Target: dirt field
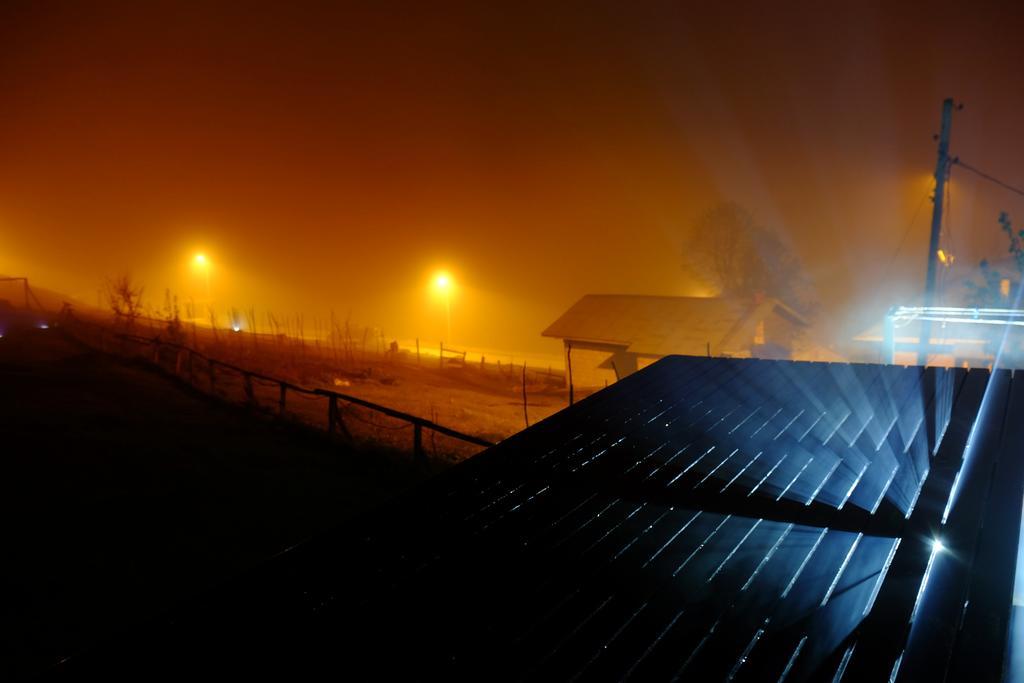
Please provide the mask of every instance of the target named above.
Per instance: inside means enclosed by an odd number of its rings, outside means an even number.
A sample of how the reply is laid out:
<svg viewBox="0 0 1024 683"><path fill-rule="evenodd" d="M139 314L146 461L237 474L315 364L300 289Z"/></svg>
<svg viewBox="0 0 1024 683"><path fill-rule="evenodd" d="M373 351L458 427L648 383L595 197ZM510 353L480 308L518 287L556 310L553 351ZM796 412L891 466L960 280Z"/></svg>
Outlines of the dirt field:
<svg viewBox="0 0 1024 683"><path fill-rule="evenodd" d="M528 367L526 375L526 416L523 409L523 367L499 363L464 362L448 354L442 364L435 348L419 357L408 349L381 353L356 343L307 340L211 329L186 325L176 340L213 358L309 388L325 388L387 406L493 442L499 441L525 428L527 418L532 425L569 405L562 370ZM409 450L412 444L411 425L342 403L342 417L348 430L369 441ZM241 376L220 372L212 383L204 365L182 366L171 352L165 351L160 357L161 366L202 389L239 403L244 398ZM327 399L289 394L287 410L291 415L313 425L326 427ZM426 448L436 461L454 461L471 455L480 449L434 433L425 433ZM278 405L278 386L255 381L253 389L258 403L271 411ZM173 340L159 321L139 321L130 332L143 337ZM151 354L149 346L128 344L110 350L125 354ZM107 320L101 322L106 330L126 331Z"/></svg>
<svg viewBox="0 0 1024 683"><path fill-rule="evenodd" d="M0 482L3 517L5 592L0 618L0 680L24 677L215 584L281 550L377 504L423 479L427 473L405 455L385 450L357 451L281 421L264 420L170 380L147 364L116 359L79 345L58 328L40 329L36 320L6 321L0 342L0 446L5 466Z"/></svg>

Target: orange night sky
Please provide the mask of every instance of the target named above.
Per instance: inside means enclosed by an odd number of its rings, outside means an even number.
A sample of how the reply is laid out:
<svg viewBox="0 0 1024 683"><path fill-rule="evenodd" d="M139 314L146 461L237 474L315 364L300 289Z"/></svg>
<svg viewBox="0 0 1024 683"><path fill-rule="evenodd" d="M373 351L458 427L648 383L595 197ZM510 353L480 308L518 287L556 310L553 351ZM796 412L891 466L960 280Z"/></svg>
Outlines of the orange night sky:
<svg viewBox="0 0 1024 683"><path fill-rule="evenodd" d="M941 99L952 96L966 105L954 120L952 153L1017 185L1024 185L1020 17L1008 10L949 3L926 10L892 8L890 3L848 3L847 9L731 3L695 10L667 3L513 4L501 11L490 3L341 6L337 3L6 2L0 13L0 270L94 303L103 278L130 269L156 306L168 287L183 297L200 296L201 284L189 261L198 250L209 255L215 303L326 317L331 309L400 338L443 336L443 310L426 292L433 271L446 267L460 285L453 300L453 339L464 344L530 351L557 351L558 343L539 338L540 331L579 296L591 292L680 294L704 292L680 270L681 233L695 218L721 200L737 200L784 235L802 257L822 302L821 324L835 332L873 321L889 304L914 296L924 278L928 204L893 259L912 215L929 187ZM1002 208L1024 225L1024 201L954 170L949 246L963 261L1001 255L1005 243L995 219Z"/></svg>

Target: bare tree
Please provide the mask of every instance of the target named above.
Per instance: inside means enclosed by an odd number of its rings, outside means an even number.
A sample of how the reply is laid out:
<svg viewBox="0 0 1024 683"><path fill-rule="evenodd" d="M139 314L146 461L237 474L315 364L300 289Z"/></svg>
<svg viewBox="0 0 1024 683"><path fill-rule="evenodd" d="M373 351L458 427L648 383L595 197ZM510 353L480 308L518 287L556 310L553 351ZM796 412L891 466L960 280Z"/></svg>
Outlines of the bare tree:
<svg viewBox="0 0 1024 683"><path fill-rule="evenodd" d="M171 294L170 290L166 288L164 307L162 312L165 323L165 327L169 340L175 343L181 344L185 342L185 334L180 315L180 310L177 296Z"/></svg>
<svg viewBox="0 0 1024 683"><path fill-rule="evenodd" d="M191 322L192 334L192 344L195 349L198 349L197 328L196 320L198 315L195 303L191 298L186 305L186 315Z"/></svg>
<svg viewBox="0 0 1024 683"><path fill-rule="evenodd" d="M798 258L774 231L756 223L751 213L737 203L727 202L716 206L699 217L691 226L684 239L683 266L686 271L717 288L722 296L748 298L761 294L777 298L805 314L812 314L815 304L814 295Z"/></svg>
<svg viewBox="0 0 1024 683"><path fill-rule="evenodd" d="M113 278L107 278L104 283L104 287L110 308L119 319L124 321L126 327L131 328L142 313L142 298L144 287L135 285L129 272Z"/></svg>

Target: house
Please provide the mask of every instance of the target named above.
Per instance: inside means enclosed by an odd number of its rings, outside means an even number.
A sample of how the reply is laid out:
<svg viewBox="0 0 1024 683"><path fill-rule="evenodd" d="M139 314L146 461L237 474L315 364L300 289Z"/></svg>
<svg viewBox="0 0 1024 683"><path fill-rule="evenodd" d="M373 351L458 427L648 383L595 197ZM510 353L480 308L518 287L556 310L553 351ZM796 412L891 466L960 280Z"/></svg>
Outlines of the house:
<svg viewBox="0 0 1024 683"><path fill-rule="evenodd" d="M566 355L566 367L571 368L573 384L578 387L601 387L640 369L666 355L749 357L784 359L791 357L794 337L809 324L800 314L776 299L765 297L751 299L589 294L580 299L543 332L543 336L562 339Z"/></svg>

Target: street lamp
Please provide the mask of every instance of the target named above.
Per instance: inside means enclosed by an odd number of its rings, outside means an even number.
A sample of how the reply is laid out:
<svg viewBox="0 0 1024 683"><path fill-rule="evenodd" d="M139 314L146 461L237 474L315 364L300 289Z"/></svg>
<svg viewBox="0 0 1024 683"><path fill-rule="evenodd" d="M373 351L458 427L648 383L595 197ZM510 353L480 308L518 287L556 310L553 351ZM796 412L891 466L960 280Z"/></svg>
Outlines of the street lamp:
<svg viewBox="0 0 1024 683"><path fill-rule="evenodd" d="M193 260L195 266L203 272L205 281L206 295L207 304L209 304L211 300L210 271L210 263L204 253L197 253Z"/></svg>
<svg viewBox="0 0 1024 683"><path fill-rule="evenodd" d="M447 273L442 271L436 274L433 284L436 290L444 296L446 312L447 332L446 341L451 342L451 292L453 285L451 276Z"/></svg>

